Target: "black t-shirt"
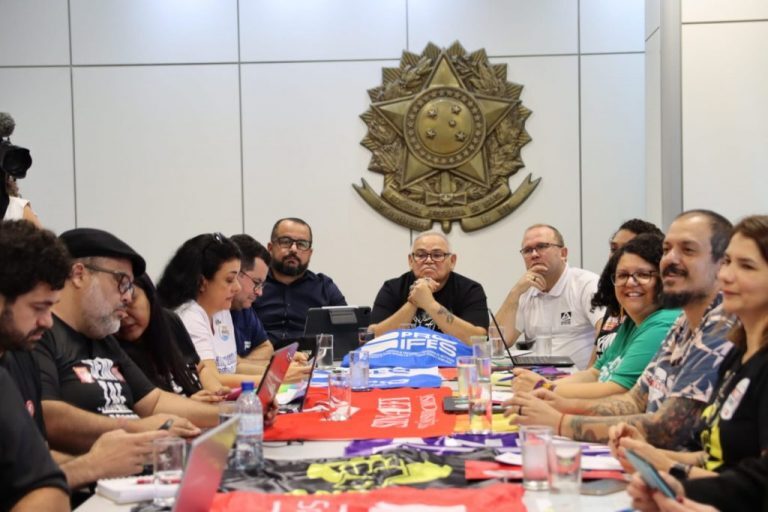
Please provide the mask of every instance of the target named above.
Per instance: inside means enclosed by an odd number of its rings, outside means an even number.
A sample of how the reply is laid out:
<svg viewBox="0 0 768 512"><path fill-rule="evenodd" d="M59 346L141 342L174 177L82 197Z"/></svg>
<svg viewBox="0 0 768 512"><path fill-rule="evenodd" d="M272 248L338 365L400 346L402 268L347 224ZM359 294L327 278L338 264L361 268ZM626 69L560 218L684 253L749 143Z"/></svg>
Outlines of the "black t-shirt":
<svg viewBox="0 0 768 512"><path fill-rule="evenodd" d="M110 416L135 417L132 406L155 388L143 373L120 347L116 339L110 336L100 340L92 340L75 331L54 315L54 327L45 333L33 352L41 371L42 399L63 401L85 410Z"/></svg>
<svg viewBox="0 0 768 512"><path fill-rule="evenodd" d="M150 352L146 344L153 341L146 339L146 334L137 342L119 341L121 347L137 366L143 370L145 374L154 385L166 391L189 396L202 389L197 370L197 365L200 360L187 330L179 317L174 312L162 309L163 316L170 331L171 338L169 345L176 348L183 363L186 380L191 383L191 389L185 389L182 385L184 379L172 372L162 374L153 356ZM162 357L162 354L156 354L155 357Z"/></svg>
<svg viewBox="0 0 768 512"><path fill-rule="evenodd" d="M750 458L743 461L736 467L725 471L717 477L687 479L683 483L687 497L695 501L713 506L718 510L722 512L768 511L768 454L758 458Z"/></svg>
<svg viewBox="0 0 768 512"><path fill-rule="evenodd" d="M35 422L43 438L47 438L43 417L41 405L41 398L40 369L31 352L21 351L6 351L0 359L0 366L4 367L13 379L20 393L26 409Z"/></svg>
<svg viewBox="0 0 768 512"><path fill-rule="evenodd" d="M705 427L701 435L702 445L708 454L707 469L719 471L734 467L743 459L757 457L764 453L768 453L768 349L763 349L754 354L746 363L742 364L743 350L733 349L726 357L721 366L722 379L713 402L703 413Z"/></svg>
<svg viewBox="0 0 768 512"><path fill-rule="evenodd" d="M473 325L482 327L487 329L489 325L487 303L485 292L480 284L455 272L451 272L444 286L433 295L436 301L456 316ZM407 300L410 291L410 287L416 280L415 275L409 271L399 277L386 281L378 293L373 306L371 317L371 323L377 323L383 321L399 310ZM423 309L418 309L412 323L435 330L440 331L432 318Z"/></svg>
<svg viewBox="0 0 768 512"><path fill-rule="evenodd" d="M8 510L25 495L36 489L47 487L57 487L68 493L69 492L64 475L53 460L44 440L26 409L19 391L10 375L4 368L0 368L0 402L2 409L0 416L0 510Z"/></svg>

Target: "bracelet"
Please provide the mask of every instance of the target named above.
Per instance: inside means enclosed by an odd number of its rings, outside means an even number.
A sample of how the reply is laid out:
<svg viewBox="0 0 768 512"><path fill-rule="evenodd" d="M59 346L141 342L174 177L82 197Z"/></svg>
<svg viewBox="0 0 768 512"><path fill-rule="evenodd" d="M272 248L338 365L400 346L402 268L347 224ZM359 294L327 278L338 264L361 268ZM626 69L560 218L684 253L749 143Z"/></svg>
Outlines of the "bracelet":
<svg viewBox="0 0 768 512"><path fill-rule="evenodd" d="M563 421L566 415L566 414L562 413L558 423L557 431L557 435L559 436L562 436L562 429Z"/></svg>

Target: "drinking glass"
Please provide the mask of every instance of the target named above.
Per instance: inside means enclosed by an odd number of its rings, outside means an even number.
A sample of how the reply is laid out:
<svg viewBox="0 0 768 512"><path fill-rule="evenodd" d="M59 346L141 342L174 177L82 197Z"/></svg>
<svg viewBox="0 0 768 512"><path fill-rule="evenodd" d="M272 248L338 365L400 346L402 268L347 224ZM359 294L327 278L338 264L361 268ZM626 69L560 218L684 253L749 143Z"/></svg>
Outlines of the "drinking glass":
<svg viewBox="0 0 768 512"><path fill-rule="evenodd" d="M491 362L491 358L474 358L475 362L475 371L470 374L469 393L469 411L470 431L474 434L490 434L492 429Z"/></svg>
<svg viewBox="0 0 768 512"><path fill-rule="evenodd" d="M469 399L469 383L472 377L472 375L476 370L474 358L471 356L459 356L457 359L457 380L458 396L460 399L467 400Z"/></svg>
<svg viewBox="0 0 768 512"><path fill-rule="evenodd" d="M333 334L316 334L317 352L317 368L324 369L328 369L333 367Z"/></svg>
<svg viewBox="0 0 768 512"><path fill-rule="evenodd" d="M174 500L173 496L169 497L164 493L161 492L161 486L180 483L183 472L186 447L186 441L178 437L166 437L153 440L153 480L155 488L155 496L153 500L154 505L166 507L173 505Z"/></svg>
<svg viewBox="0 0 768 512"><path fill-rule="evenodd" d="M349 353L349 360L351 376L351 384L352 390L359 391L370 390L369 383L370 357L369 351L363 350L356 350Z"/></svg>
<svg viewBox="0 0 768 512"><path fill-rule="evenodd" d="M563 494L571 494L576 495L579 493L581 484L581 444L573 442L553 442L550 443L549 452L549 464L551 491Z"/></svg>
<svg viewBox="0 0 768 512"><path fill-rule="evenodd" d="M552 340L553 338L551 326L535 326L534 329L536 342L533 348L536 355L541 356L548 356L552 355Z"/></svg>
<svg viewBox="0 0 768 512"><path fill-rule="evenodd" d="M495 360L499 360L506 359L508 356L504 340L504 328L500 327L490 326L488 332L491 346L492 358Z"/></svg>
<svg viewBox="0 0 768 512"><path fill-rule="evenodd" d="M331 371L329 375L329 414L328 419L331 421L345 421L350 417L351 411L351 381L349 372L345 369L338 368Z"/></svg>
<svg viewBox="0 0 768 512"><path fill-rule="evenodd" d="M549 479L548 450L552 437L552 428L543 426L532 426L520 426L520 441L522 450L523 474L523 487L528 490L536 491L549 489Z"/></svg>
<svg viewBox="0 0 768 512"><path fill-rule="evenodd" d="M470 343L472 347L473 355L474 357L485 358L492 358L491 344L487 336L470 336Z"/></svg>

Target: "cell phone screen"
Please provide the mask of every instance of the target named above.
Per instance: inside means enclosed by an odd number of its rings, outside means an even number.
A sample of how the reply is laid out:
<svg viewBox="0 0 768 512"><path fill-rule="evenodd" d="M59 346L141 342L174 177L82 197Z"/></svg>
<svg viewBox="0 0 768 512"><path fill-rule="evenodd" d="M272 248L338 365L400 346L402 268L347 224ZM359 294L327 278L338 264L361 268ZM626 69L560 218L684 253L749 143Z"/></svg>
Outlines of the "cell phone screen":
<svg viewBox="0 0 768 512"><path fill-rule="evenodd" d="M636 453L627 448L625 452L628 460L640 474L646 484L650 487L658 490L668 497L675 499L676 495L669 485L665 482L658 472L651 464Z"/></svg>

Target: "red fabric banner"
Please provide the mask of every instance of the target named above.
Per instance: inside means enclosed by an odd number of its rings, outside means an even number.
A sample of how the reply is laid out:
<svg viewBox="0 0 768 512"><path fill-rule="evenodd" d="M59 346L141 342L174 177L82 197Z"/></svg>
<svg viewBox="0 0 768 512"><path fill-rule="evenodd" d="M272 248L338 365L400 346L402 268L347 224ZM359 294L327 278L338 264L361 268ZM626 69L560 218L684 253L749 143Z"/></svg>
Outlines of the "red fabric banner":
<svg viewBox="0 0 768 512"><path fill-rule="evenodd" d="M364 493L344 493L329 495L314 494L310 496L279 495L239 491L216 495L211 510L217 512L263 511L274 512L377 512L395 512L400 508L411 511L415 509L406 507L430 506L429 511L434 512L485 512L493 510L502 510L506 512L525 512L526 508L522 502L523 489L520 485L508 484L498 484L478 489L416 489L405 487L396 487L376 490Z"/></svg>
<svg viewBox="0 0 768 512"><path fill-rule="evenodd" d="M268 441L311 440L336 440L373 439L407 437L430 437L452 434L456 419L454 415L444 413L442 405L444 397L451 396L450 388L422 389L402 388L353 393L352 406L359 409L346 421L328 421L326 412L316 411L279 415L271 428L266 429L264 439ZM316 388L311 388L307 398L306 408L310 408L322 401L327 401L327 392Z"/></svg>

